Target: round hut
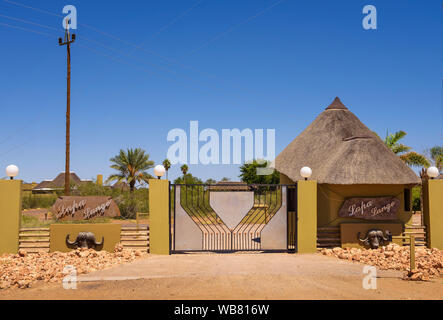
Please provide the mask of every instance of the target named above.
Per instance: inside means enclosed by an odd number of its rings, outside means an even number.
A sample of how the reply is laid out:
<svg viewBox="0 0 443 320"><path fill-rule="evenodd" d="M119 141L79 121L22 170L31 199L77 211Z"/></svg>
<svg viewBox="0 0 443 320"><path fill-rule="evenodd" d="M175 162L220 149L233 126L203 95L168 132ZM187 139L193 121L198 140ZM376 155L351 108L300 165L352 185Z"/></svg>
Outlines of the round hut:
<svg viewBox="0 0 443 320"><path fill-rule="evenodd" d="M371 229L381 230L386 238L386 230L393 235L400 235L411 222L412 218L411 188L421 182L418 176L396 155L390 150L378 136L367 127L336 97L332 103L297 137L278 155L275 161L275 169L279 172L282 184L290 184L302 179L300 169L306 165L312 169L311 179L318 181L317 200L318 246L323 247L340 245L345 246L367 246L362 240Z"/></svg>

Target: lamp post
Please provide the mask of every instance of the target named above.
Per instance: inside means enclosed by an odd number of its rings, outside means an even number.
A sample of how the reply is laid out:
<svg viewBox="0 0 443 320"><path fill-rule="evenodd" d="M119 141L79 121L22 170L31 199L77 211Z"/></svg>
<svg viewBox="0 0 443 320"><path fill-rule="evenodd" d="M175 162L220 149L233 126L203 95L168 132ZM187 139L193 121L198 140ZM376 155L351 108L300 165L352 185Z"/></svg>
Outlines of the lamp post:
<svg viewBox="0 0 443 320"><path fill-rule="evenodd" d="M437 167L432 166L427 169L427 175L432 179L433 179L439 176L439 171Z"/></svg>
<svg viewBox="0 0 443 320"><path fill-rule="evenodd" d="M12 165L12 164L6 167L6 172L7 176L9 176L11 180L19 174L19 169L16 165Z"/></svg>
<svg viewBox="0 0 443 320"><path fill-rule="evenodd" d="M165 170L166 171L164 166L162 165L158 165L156 166L155 166L154 170L154 174L159 178L157 179L161 179L161 177L165 174Z"/></svg>
<svg viewBox="0 0 443 320"><path fill-rule="evenodd" d="M309 176L310 178L312 174L312 169L310 167L304 166L306 167L302 167L300 171L300 175L306 180L308 180Z"/></svg>

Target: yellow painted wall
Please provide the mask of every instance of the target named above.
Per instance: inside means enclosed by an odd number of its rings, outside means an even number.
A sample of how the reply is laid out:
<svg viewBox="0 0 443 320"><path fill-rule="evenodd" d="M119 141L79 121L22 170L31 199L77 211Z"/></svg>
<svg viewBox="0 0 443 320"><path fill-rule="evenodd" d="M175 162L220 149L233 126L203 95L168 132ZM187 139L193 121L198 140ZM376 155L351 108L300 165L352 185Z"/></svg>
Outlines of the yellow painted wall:
<svg viewBox="0 0 443 320"><path fill-rule="evenodd" d="M150 253L155 254L170 254L170 238L169 203L169 180L151 179L149 181L149 206L150 210L149 214L150 218Z"/></svg>
<svg viewBox="0 0 443 320"><path fill-rule="evenodd" d="M19 233L21 217L21 200L22 184L21 180L0 180L0 255L4 253L17 253L19 246Z"/></svg>
<svg viewBox="0 0 443 320"><path fill-rule="evenodd" d="M423 187L423 192L424 222L426 226L427 236L427 244L429 248L436 248L443 250L443 179L433 179L425 183Z"/></svg>
<svg viewBox="0 0 443 320"><path fill-rule="evenodd" d="M66 236L70 234L69 240L74 242L79 232L90 232L94 233L97 242L101 242L103 236L104 240L103 250L110 252L113 252L116 244L120 242L121 234L121 224L52 224L50 227L50 252L58 251L61 252L67 252L73 250L66 246Z"/></svg>
<svg viewBox="0 0 443 320"><path fill-rule="evenodd" d="M297 243L298 253L312 253L316 252L317 246L317 182L312 180L305 181L303 180L297 182L297 214L298 218L297 227Z"/></svg>
<svg viewBox="0 0 443 320"><path fill-rule="evenodd" d="M400 200L400 207L398 211L398 220L388 220L383 222L409 224L412 218L412 204L410 204L411 211L407 212L405 210L404 199L404 188L409 188L412 186L398 185L341 185L319 184L318 187L318 227L337 226L344 222L351 222L372 223L374 222L363 219L347 218L342 218L337 215L346 198L357 197L369 197L394 196Z"/></svg>

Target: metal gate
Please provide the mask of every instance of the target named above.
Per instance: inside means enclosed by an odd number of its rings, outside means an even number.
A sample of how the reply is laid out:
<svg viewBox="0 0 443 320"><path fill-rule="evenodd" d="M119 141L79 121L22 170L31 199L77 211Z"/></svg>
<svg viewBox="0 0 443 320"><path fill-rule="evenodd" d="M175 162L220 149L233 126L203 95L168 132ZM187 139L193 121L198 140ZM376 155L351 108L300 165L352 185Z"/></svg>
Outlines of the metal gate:
<svg viewBox="0 0 443 320"><path fill-rule="evenodd" d="M205 184L185 185L171 185L170 194L170 213L171 223L170 248L172 253L195 251L234 252L235 251L297 251L296 235L297 225L297 185L269 185L223 184L209 185Z"/></svg>

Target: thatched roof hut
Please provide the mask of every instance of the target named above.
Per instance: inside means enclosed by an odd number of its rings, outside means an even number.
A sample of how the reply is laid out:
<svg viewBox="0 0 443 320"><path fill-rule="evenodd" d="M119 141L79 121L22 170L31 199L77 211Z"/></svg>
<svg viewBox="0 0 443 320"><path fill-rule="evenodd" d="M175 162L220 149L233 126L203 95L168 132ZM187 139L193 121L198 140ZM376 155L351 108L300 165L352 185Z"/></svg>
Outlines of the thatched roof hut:
<svg viewBox="0 0 443 320"><path fill-rule="evenodd" d="M59 174L58 173L57 177L52 180L45 180L40 183L33 188L32 192L36 193L47 192L51 192L64 189L65 177L65 173L63 172ZM90 182L92 181L90 180L82 180L78 177L76 173L72 172L70 172L70 183L76 185L83 183Z"/></svg>
<svg viewBox="0 0 443 320"><path fill-rule="evenodd" d="M387 147L381 139L368 128L350 111L345 107L337 96L332 103L297 137L278 155L275 161L275 169L293 181L303 179L300 175L300 169L304 166L310 167L313 173L311 178L318 181L318 183L347 185L362 184L419 184L421 179L404 162Z"/></svg>

